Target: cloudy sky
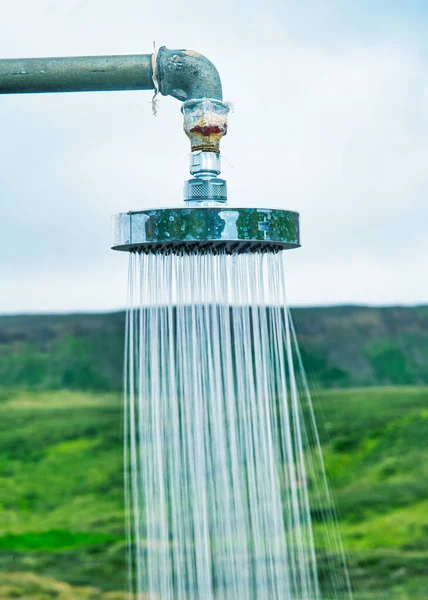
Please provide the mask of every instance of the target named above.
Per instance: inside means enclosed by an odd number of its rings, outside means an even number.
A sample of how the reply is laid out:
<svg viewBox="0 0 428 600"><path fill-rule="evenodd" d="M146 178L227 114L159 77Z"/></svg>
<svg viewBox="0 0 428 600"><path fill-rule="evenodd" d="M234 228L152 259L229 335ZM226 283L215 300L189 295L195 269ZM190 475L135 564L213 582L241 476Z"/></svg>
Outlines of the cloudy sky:
<svg viewBox="0 0 428 600"><path fill-rule="evenodd" d="M401 2L390 0L220 0L187 4L173 0L6 0L2 4L1 58L17 57L149 53L154 43L172 48L182 47L201 51L216 64L222 77L225 99L235 104L223 150L231 204L289 208L301 212L303 248L288 253L288 299L294 304L362 303L379 304L428 303L428 11L426 0ZM158 117L152 117L149 92L129 92L0 97L0 313L115 309L126 305L127 255L109 251L109 214L131 209L180 204L190 149L182 130L179 101L162 97Z"/></svg>

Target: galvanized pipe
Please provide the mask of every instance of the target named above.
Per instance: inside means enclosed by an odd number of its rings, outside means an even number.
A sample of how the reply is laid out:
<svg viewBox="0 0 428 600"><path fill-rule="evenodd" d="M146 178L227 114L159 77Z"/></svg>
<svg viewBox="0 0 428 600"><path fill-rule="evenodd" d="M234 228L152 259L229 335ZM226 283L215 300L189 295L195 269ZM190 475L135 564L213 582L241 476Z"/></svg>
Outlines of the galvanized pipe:
<svg viewBox="0 0 428 600"><path fill-rule="evenodd" d="M152 54L137 55L80 57L12 59L6 59L0 60L0 94L45 93L93 91L144 90L154 89L152 59Z"/></svg>

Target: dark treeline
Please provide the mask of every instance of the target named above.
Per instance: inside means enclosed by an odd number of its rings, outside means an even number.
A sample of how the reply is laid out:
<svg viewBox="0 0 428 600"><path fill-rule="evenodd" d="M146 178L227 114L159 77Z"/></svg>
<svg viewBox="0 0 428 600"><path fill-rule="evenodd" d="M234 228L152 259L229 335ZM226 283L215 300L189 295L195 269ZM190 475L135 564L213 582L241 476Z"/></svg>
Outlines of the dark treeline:
<svg viewBox="0 0 428 600"><path fill-rule="evenodd" d="M323 388L386 385L428 384L428 307L371 307L339 306L333 307L296 308L292 312L301 349L310 381ZM0 387L22 386L44 389L120 390L122 386L125 316L124 312L103 314L39 315L7 316L0 317Z"/></svg>

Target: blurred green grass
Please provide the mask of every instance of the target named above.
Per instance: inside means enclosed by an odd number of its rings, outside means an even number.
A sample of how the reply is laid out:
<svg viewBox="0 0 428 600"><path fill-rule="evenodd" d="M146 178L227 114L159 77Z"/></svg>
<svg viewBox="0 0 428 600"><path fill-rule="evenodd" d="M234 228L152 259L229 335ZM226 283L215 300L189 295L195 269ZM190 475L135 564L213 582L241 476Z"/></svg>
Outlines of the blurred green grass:
<svg viewBox="0 0 428 600"><path fill-rule="evenodd" d="M24 598L38 600L45 598L124 598L126 576L124 526L122 436L122 403L120 394L70 391L35 392L16 389L1 389L0 394L0 598ZM327 470L339 506L345 545L351 564L351 574L358 599L420 600L428 595L428 387L394 387L319 392L314 401Z"/></svg>
<svg viewBox="0 0 428 600"><path fill-rule="evenodd" d="M0 502L0 570L4 572L33 572L78 586L91 586L101 592L125 589L125 568L121 399L119 394L104 394L60 391L56 392L3 391L0 396Z"/></svg>

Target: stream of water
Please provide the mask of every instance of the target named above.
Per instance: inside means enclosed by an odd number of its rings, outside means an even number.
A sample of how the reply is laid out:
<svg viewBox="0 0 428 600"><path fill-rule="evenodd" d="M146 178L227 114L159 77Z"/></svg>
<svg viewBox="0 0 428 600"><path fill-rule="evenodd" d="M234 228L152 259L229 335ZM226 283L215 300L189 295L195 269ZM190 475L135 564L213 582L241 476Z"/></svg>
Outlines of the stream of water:
<svg viewBox="0 0 428 600"><path fill-rule="evenodd" d="M130 254L125 370L125 493L128 518L129 585L136 599L193 600L315 600L352 598L333 502L327 483L311 400L290 314L286 306L284 267L284 253L220 254Z"/></svg>

